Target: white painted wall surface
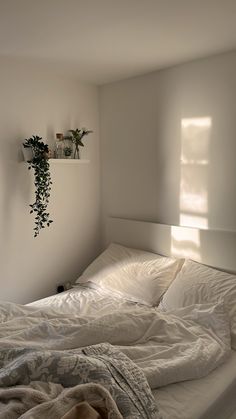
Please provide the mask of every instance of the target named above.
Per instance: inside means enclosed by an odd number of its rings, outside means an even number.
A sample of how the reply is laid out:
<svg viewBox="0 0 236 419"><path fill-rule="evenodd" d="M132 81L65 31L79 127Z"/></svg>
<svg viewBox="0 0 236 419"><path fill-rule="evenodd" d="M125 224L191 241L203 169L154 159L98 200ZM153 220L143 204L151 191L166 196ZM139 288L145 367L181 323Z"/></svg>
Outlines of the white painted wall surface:
<svg viewBox="0 0 236 419"><path fill-rule="evenodd" d="M235 182L236 130L236 52L232 52L178 66L147 75L100 87L102 156L103 211L104 219L109 215L179 225L197 226L204 228L236 230L236 193Z"/></svg>
<svg viewBox="0 0 236 419"><path fill-rule="evenodd" d="M0 268L0 299L23 303L31 301L56 292L56 284L75 279L90 260L96 255L100 248L100 181L98 96L97 87L81 84L76 80L69 79L55 74L54 70L22 61L9 59L0 59L0 89L1 93L0 108ZM93 129L94 133L86 137L82 157L90 159L90 163L77 165L51 164L52 179L53 183L49 209L54 222L51 227L41 232L39 237L33 238L34 217L29 214L29 204L34 200L34 189L32 173L27 170L27 164L23 163L20 147L22 142L33 134L38 134L52 143L56 132L64 132L68 129L83 126Z"/></svg>

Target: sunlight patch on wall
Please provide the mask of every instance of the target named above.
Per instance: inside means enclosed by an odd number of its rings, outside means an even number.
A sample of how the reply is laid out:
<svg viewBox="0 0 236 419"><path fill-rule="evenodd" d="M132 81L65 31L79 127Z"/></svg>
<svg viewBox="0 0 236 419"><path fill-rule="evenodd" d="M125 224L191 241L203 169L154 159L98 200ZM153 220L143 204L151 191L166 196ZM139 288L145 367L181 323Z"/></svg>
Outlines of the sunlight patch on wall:
<svg viewBox="0 0 236 419"><path fill-rule="evenodd" d="M208 174L209 160L208 156L212 121L210 117L200 117L198 118L183 118L181 122L181 164L180 187L180 225L190 226L202 228L208 228Z"/></svg>
<svg viewBox="0 0 236 419"><path fill-rule="evenodd" d="M193 259L201 262L200 243L200 232L198 229L190 228L186 229L183 227L176 227L172 226L171 229L171 255L178 257L183 257Z"/></svg>
<svg viewBox="0 0 236 419"><path fill-rule="evenodd" d="M192 225L201 226L198 228L207 229L208 227L208 220L207 218L203 216L204 217L194 215L186 214L182 213L181 215L180 213L180 225L185 226L194 226Z"/></svg>
<svg viewBox="0 0 236 419"><path fill-rule="evenodd" d="M208 214L209 210L208 193L209 148L212 123L212 119L206 115L206 117L188 118L181 119L181 157L180 180L180 195L179 199L180 215L180 227L171 227L171 253L173 256L190 258L201 262L201 256L200 229L208 229Z"/></svg>

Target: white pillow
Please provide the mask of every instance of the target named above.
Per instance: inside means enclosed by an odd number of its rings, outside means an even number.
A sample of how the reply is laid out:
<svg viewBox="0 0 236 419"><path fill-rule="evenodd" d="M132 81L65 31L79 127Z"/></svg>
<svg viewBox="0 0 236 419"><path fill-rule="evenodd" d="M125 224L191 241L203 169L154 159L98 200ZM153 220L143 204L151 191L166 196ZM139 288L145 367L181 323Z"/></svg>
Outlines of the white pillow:
<svg viewBox="0 0 236 419"><path fill-rule="evenodd" d="M85 283L90 282L101 288L120 294L130 300L150 305L157 305L161 297L175 277L183 263L183 259L178 259L170 258L147 252L140 250L132 249L113 243L96 259L88 267L83 273L82 276L77 279L76 283Z"/></svg>
<svg viewBox="0 0 236 419"><path fill-rule="evenodd" d="M170 286L164 295L159 307L162 310L170 310L194 304L198 304L223 302L224 307L230 319L231 329L232 346L236 351L236 276L223 272L214 269L192 261L187 259L184 263L182 268L175 280Z"/></svg>

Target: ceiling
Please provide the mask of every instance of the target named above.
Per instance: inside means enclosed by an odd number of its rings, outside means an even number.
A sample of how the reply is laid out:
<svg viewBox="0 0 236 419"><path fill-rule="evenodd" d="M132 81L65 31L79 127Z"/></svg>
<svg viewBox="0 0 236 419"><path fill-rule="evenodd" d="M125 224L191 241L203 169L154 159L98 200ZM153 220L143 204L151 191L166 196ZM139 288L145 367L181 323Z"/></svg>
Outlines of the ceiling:
<svg viewBox="0 0 236 419"><path fill-rule="evenodd" d="M143 74L184 62L226 51L236 49L236 0L0 0L0 56L11 57L19 57L58 66L65 71L83 80L97 84L103 84Z"/></svg>

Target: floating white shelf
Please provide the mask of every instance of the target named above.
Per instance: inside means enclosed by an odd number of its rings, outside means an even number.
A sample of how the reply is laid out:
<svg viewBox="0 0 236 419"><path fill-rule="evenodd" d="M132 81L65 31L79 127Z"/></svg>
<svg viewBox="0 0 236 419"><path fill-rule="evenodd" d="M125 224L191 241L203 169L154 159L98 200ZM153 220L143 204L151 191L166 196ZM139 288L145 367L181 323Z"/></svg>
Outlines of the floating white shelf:
<svg viewBox="0 0 236 419"><path fill-rule="evenodd" d="M91 161L87 159L55 159L51 158L53 159L49 159L49 162L55 164L83 164L88 163Z"/></svg>

